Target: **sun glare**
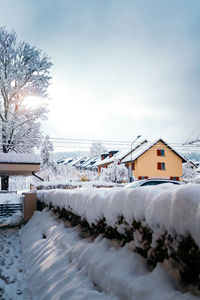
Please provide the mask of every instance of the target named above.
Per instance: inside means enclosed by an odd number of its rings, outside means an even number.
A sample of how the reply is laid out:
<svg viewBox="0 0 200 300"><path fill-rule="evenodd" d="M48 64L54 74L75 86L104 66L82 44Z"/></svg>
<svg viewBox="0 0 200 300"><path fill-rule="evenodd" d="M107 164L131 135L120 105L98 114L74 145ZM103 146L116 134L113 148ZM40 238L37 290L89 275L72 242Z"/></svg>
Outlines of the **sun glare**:
<svg viewBox="0 0 200 300"><path fill-rule="evenodd" d="M36 108L40 106L41 106L42 102L43 104L43 99L39 98L40 97L29 96L24 99L24 104L29 107L32 108Z"/></svg>

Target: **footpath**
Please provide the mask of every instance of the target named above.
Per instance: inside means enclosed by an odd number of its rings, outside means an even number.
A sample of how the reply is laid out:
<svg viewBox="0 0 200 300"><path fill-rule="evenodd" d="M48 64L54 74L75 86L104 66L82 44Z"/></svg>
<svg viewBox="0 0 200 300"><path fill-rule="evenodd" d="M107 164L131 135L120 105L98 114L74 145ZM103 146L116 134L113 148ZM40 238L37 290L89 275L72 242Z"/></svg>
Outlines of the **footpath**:
<svg viewBox="0 0 200 300"><path fill-rule="evenodd" d="M26 283L24 271L23 267L22 254L19 235L18 234L18 229L11 228L9 229L0 229L0 300L5 300L9 299L14 300L27 300L31 299L26 287Z"/></svg>

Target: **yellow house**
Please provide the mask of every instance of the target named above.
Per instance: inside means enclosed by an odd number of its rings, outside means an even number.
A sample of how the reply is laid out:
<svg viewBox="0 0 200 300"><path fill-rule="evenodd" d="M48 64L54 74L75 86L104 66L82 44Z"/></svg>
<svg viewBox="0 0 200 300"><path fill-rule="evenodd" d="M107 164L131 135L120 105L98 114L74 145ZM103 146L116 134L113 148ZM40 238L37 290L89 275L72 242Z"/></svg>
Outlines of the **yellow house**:
<svg viewBox="0 0 200 300"><path fill-rule="evenodd" d="M139 179L155 178L155 177L172 179L177 180L182 180L183 171L182 168L182 163L187 161L179 153L173 149L162 139L158 139L155 143L149 144L148 142L144 143L125 158L120 162L125 164L128 168L132 170L132 177Z"/></svg>

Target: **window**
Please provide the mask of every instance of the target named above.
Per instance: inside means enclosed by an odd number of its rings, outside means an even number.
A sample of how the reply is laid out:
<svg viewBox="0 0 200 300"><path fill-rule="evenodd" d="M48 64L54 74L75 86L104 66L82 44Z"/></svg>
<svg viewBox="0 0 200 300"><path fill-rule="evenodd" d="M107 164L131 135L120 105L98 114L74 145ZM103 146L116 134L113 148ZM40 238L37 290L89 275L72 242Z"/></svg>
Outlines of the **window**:
<svg viewBox="0 0 200 300"><path fill-rule="evenodd" d="M174 180L179 181L179 177L172 176L171 175L170 180Z"/></svg>
<svg viewBox="0 0 200 300"><path fill-rule="evenodd" d="M148 176L138 176L138 180L148 179Z"/></svg>
<svg viewBox="0 0 200 300"><path fill-rule="evenodd" d="M133 161L132 166L132 170L135 170L135 163Z"/></svg>
<svg viewBox="0 0 200 300"><path fill-rule="evenodd" d="M165 170L165 163L163 162L158 162L157 165L157 169L160 170Z"/></svg>
<svg viewBox="0 0 200 300"><path fill-rule="evenodd" d="M157 150L157 156L163 156L161 157L165 156L165 150L164 149L161 149Z"/></svg>

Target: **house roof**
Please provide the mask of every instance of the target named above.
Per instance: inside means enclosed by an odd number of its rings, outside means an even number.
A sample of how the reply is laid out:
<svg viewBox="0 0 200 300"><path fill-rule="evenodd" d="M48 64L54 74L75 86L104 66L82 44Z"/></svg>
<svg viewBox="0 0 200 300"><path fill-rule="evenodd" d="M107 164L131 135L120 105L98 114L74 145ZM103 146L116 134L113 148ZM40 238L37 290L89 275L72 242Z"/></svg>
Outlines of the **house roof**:
<svg viewBox="0 0 200 300"><path fill-rule="evenodd" d="M73 162L68 163L73 166L74 166L78 164L81 160L86 159L86 156L82 156L80 157L75 158L71 161Z"/></svg>
<svg viewBox="0 0 200 300"><path fill-rule="evenodd" d="M62 164L65 165L66 165L73 161L76 157L75 156L73 157L66 158Z"/></svg>
<svg viewBox="0 0 200 300"><path fill-rule="evenodd" d="M82 166L86 161L88 158L85 156L83 157L76 163L76 167L82 167Z"/></svg>
<svg viewBox="0 0 200 300"><path fill-rule="evenodd" d="M82 167L86 167L92 159L92 157L88 157L85 162L80 166Z"/></svg>
<svg viewBox="0 0 200 300"><path fill-rule="evenodd" d="M96 157L92 158L86 165L85 168L87 169L91 168L95 168L96 166L95 165L96 161L98 158L97 157L95 158Z"/></svg>
<svg viewBox="0 0 200 300"><path fill-rule="evenodd" d="M182 159L182 162L186 162L187 160L174 149L170 146L161 138L158 139L152 143L149 143L147 142L143 144L137 148L132 152L132 155L130 154L122 160L122 163L127 163L127 162L136 160L137 158L147 151L156 144L160 141L164 144L177 155Z"/></svg>
<svg viewBox="0 0 200 300"><path fill-rule="evenodd" d="M192 164L195 168L199 168L198 167L193 161L189 160L188 160L182 164L184 166L182 167L186 167L188 164Z"/></svg>
<svg viewBox="0 0 200 300"><path fill-rule="evenodd" d="M39 164L41 163L41 159L39 155L33 154L27 154L9 153L0 153L0 163L16 163L21 164L19 163L28 164Z"/></svg>
<svg viewBox="0 0 200 300"><path fill-rule="evenodd" d="M66 159L66 157L64 155L62 156L57 159L56 158L56 163L58 163L58 164Z"/></svg>
<svg viewBox="0 0 200 300"><path fill-rule="evenodd" d="M34 173L39 171L40 167L41 160L39 155L33 154L26 154L6 153L1 153L0 156L0 176L7 175L11 176L14 175L32 175L34 171Z"/></svg>
<svg viewBox="0 0 200 300"><path fill-rule="evenodd" d="M147 142L147 140L142 140L139 144L133 145L132 151L131 149L125 151L123 150L119 151L114 155L110 158L109 157L104 159L105 160L98 160L95 165L98 166L100 166L108 163L108 164L113 162L115 158L116 159L121 161L126 157L132 152L132 153L136 151L136 149L140 147L143 143Z"/></svg>

